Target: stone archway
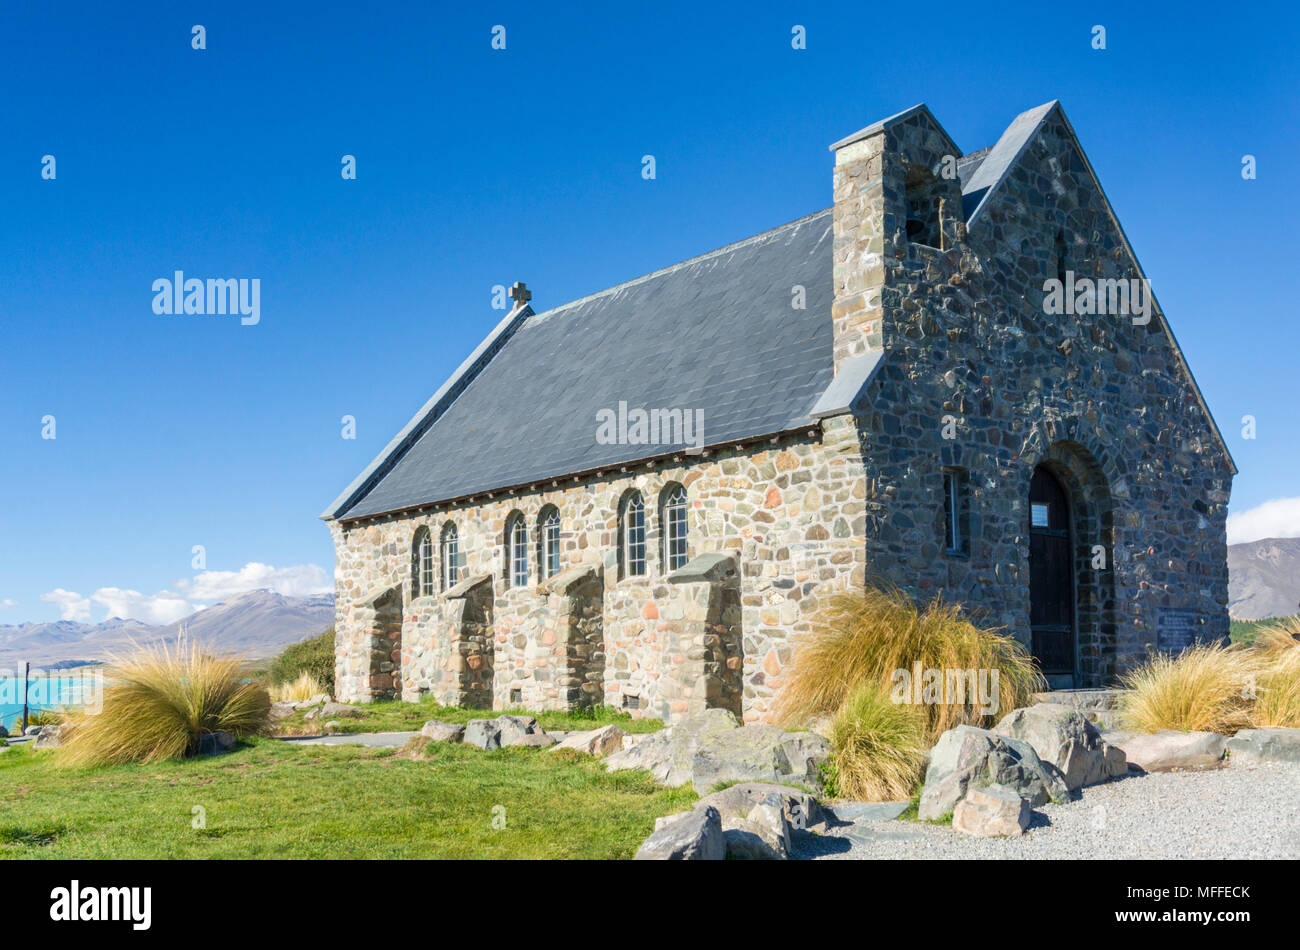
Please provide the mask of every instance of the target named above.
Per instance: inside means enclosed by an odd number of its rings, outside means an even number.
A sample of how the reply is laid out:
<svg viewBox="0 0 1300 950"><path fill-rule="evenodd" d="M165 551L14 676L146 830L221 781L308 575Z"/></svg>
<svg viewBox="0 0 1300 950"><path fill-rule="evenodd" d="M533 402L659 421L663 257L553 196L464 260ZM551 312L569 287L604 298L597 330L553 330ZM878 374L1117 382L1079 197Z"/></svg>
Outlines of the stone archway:
<svg viewBox="0 0 1300 950"><path fill-rule="evenodd" d="M1111 482L1097 456L1081 443L1065 437L1052 442L1027 471L1030 480L1036 470L1048 473L1063 493L1069 521L1068 527L1070 566L1074 584L1072 603L1074 631L1074 669L1072 687L1093 688L1108 685L1116 674L1117 612L1114 590L1114 505ZM1026 529L1031 530L1032 509L1026 512ZM1027 478L1026 497L1030 491Z"/></svg>

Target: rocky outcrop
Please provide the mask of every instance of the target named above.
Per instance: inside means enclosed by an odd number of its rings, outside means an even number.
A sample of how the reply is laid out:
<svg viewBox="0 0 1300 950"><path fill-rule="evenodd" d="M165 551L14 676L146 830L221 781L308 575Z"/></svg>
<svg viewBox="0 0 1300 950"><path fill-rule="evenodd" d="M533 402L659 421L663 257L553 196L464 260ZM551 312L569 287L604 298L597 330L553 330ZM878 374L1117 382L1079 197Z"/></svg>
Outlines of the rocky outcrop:
<svg viewBox="0 0 1300 950"><path fill-rule="evenodd" d="M993 732L1029 743L1044 763L1056 770L1070 792L1127 774L1127 760L1122 750L1105 742L1096 728L1079 709L1071 705L1051 703L1040 703L1033 706L1014 710L998 723Z"/></svg>
<svg viewBox="0 0 1300 950"><path fill-rule="evenodd" d="M730 712L716 708L706 710L658 733L651 734L632 747L610 756L605 762L609 770L646 769L659 782L673 787L690 783L703 795L719 784L731 781L763 781L781 784L796 783L814 788L821 788L820 766L830 755L829 743L822 737L810 732L788 732L766 724L742 726Z"/></svg>
<svg viewBox="0 0 1300 950"><path fill-rule="evenodd" d="M971 788L999 784L1006 785L1021 795L1033 806L1069 800L1069 792L1057 769L1047 767L1028 742L964 724L945 732L931 752L920 801L919 818L936 820L953 811Z"/></svg>
<svg viewBox="0 0 1300 950"><path fill-rule="evenodd" d="M657 819L654 832L645 840L635 855L635 860L723 860L726 856L726 844L720 816L716 808L706 807L689 812Z"/></svg>
<svg viewBox="0 0 1300 950"><path fill-rule="evenodd" d="M1021 836L1030 823L1031 811L1029 803L1015 790L999 783L984 787L973 787L968 790L966 797L955 805L953 813L953 830L968 835L982 837Z"/></svg>
<svg viewBox="0 0 1300 950"><path fill-rule="evenodd" d="M1250 764L1266 761L1300 763L1300 728L1265 728L1241 730L1226 742L1226 749L1232 763L1242 762Z"/></svg>
<svg viewBox="0 0 1300 950"><path fill-rule="evenodd" d="M1130 765L1146 772L1179 771L1198 771L1222 767L1226 741L1226 736L1209 732L1184 732L1164 730L1153 734L1141 734L1130 737L1121 744Z"/></svg>

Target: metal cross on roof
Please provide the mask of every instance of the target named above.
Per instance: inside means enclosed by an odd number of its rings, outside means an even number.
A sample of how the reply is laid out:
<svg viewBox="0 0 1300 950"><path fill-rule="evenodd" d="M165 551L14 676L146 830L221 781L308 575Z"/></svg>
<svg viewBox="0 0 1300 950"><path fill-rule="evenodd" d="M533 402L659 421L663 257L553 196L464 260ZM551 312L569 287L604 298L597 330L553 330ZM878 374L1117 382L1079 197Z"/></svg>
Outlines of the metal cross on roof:
<svg viewBox="0 0 1300 950"><path fill-rule="evenodd" d="M531 291L527 290L525 283L521 282L515 282L511 287L508 292L509 297L521 305L525 304L531 299L532 295Z"/></svg>

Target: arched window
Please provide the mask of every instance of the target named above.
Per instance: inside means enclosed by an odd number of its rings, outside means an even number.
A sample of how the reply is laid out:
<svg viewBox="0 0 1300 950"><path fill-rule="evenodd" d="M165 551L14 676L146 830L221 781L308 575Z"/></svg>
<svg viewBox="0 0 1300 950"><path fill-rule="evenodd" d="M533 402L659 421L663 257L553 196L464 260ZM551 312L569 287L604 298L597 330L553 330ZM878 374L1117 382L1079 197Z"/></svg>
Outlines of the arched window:
<svg viewBox="0 0 1300 950"><path fill-rule="evenodd" d="M539 517L537 545L538 545L538 569L540 579L544 580L559 573L560 567L560 518L558 510L553 506L547 505L542 511Z"/></svg>
<svg viewBox="0 0 1300 950"><path fill-rule="evenodd" d="M440 541L440 555L442 574L442 587L445 591L455 586L459 582L458 545L458 535L456 526L452 523L447 523L442 530Z"/></svg>
<svg viewBox="0 0 1300 950"><path fill-rule="evenodd" d="M506 556L506 579L509 587L523 587L528 585L527 543L527 526L522 514L515 512L507 521L505 540Z"/></svg>
<svg viewBox="0 0 1300 950"><path fill-rule="evenodd" d="M665 571L674 571L687 563L687 497L685 489L679 484L670 484L661 495L660 520L662 535L662 560Z"/></svg>
<svg viewBox="0 0 1300 950"><path fill-rule="evenodd" d="M413 594L415 598L431 596L434 591L433 549L430 532L427 527L421 527L416 532L413 548Z"/></svg>
<svg viewBox="0 0 1300 950"><path fill-rule="evenodd" d="M633 490L625 494L619 517L619 559L621 576L640 576L646 574L646 546L645 509L641 494L637 491Z"/></svg>

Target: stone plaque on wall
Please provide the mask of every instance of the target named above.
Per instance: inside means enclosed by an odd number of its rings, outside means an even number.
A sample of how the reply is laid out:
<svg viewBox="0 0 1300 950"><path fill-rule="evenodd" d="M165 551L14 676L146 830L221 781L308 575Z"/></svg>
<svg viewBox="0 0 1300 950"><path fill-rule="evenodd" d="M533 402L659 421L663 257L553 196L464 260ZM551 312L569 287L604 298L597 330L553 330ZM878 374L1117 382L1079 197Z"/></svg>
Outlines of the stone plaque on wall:
<svg viewBox="0 0 1300 950"><path fill-rule="evenodd" d="M1159 608L1156 614L1157 651L1161 653L1178 654L1201 639L1203 628L1203 620L1199 612L1193 609L1177 608Z"/></svg>

